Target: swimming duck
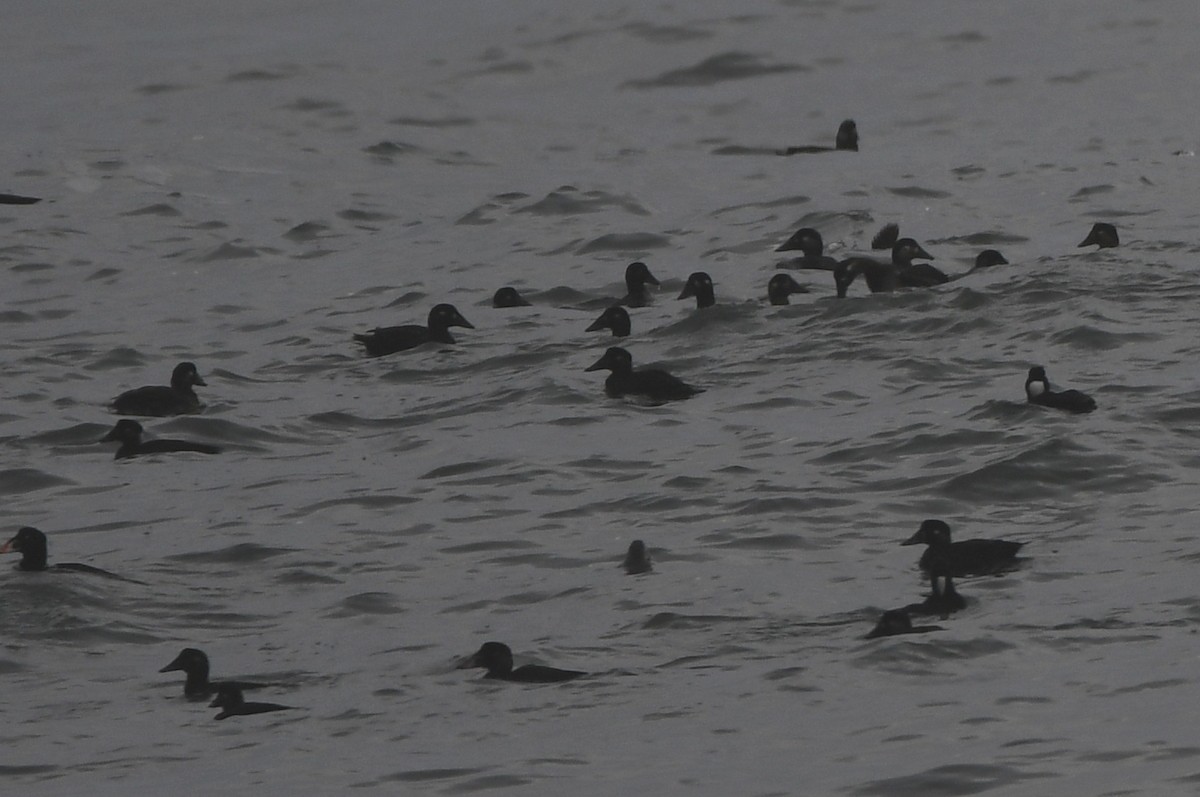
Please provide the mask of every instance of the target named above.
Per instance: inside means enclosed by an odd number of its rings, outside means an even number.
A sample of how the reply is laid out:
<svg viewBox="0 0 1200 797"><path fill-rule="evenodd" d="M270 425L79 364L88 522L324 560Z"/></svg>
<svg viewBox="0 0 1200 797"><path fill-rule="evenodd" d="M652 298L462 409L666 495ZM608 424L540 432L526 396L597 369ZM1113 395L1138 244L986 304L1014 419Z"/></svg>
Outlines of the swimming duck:
<svg viewBox="0 0 1200 797"><path fill-rule="evenodd" d="M1077 390L1052 391L1043 366L1030 367L1025 386L1028 402L1039 405L1081 414L1091 412L1098 406L1093 398Z"/></svg>
<svg viewBox="0 0 1200 797"><path fill-rule="evenodd" d="M198 412L202 406L197 396L193 390L193 386L206 386L193 362L180 362L173 370L169 386L144 386L121 393L111 402L111 408L121 415L128 415L162 417Z"/></svg>
<svg viewBox="0 0 1200 797"><path fill-rule="evenodd" d="M12 552L22 553L22 557L16 565L16 569L35 572L49 569L48 561L47 540L45 534L38 529L31 527L24 527L19 529L18 533L0 547L0 554Z"/></svg>
<svg viewBox="0 0 1200 797"><path fill-rule="evenodd" d="M449 331L449 327L455 326L475 329L453 305L442 303L434 306L429 312L427 326L411 325L377 328L367 333L354 334L353 338L364 345L369 356L378 357L410 349L431 342L451 344L456 342Z"/></svg>
<svg viewBox="0 0 1200 797"><path fill-rule="evenodd" d="M523 298L516 289L510 286L506 286L497 290L493 298L493 308L509 308L526 306L530 306L530 302Z"/></svg>
<svg viewBox="0 0 1200 797"><path fill-rule="evenodd" d="M794 293L808 293L809 289L795 281L790 275L781 273L772 277L767 286L768 297L771 304L780 306L789 304L789 296Z"/></svg>
<svg viewBox="0 0 1200 797"><path fill-rule="evenodd" d="M890 292L902 287L929 287L947 282L949 278L939 270L927 264L913 264L914 258L933 259L913 238L901 238L892 246L892 261L887 263L864 257L852 257L840 262L834 272L837 295L844 298L850 285L859 274L863 274L871 293Z"/></svg>
<svg viewBox="0 0 1200 797"><path fill-rule="evenodd" d="M16 565L16 569L28 572L80 572L140 584L145 583L118 575L102 569L81 563L57 563L53 565L48 564L48 547L46 535L38 529L31 527L22 527L16 535L0 547L0 554L11 552L21 553L22 557Z"/></svg>
<svg viewBox="0 0 1200 797"><path fill-rule="evenodd" d="M1114 248L1119 246L1119 238L1117 230L1114 225L1108 223L1097 222L1093 226L1084 240L1077 247L1083 247L1091 245L1097 245L1099 249L1108 248Z"/></svg>
<svg viewBox="0 0 1200 797"><path fill-rule="evenodd" d="M774 250L780 252L798 250L802 252L802 257L785 260L778 264L779 268L800 269L809 269L833 271L837 268L838 261L823 254L823 240L821 234L813 228L806 227L798 230L786 241Z"/></svg>
<svg viewBox="0 0 1200 797"><path fill-rule="evenodd" d="M892 247L892 263L897 267L897 278L899 286L908 288L929 287L949 282L948 276L940 270L927 263L913 263L914 258L930 260L935 258L928 253L912 238L901 238Z"/></svg>
<svg viewBox="0 0 1200 797"><path fill-rule="evenodd" d="M872 237L871 248L877 250L892 250L892 263L898 266L897 277L899 287L930 287L948 282L948 276L932 265L913 263L912 260L917 257L935 259L924 251L913 238L899 238L899 226L895 223L887 223ZM903 240L904 246L896 248Z"/></svg>
<svg viewBox="0 0 1200 797"><path fill-rule="evenodd" d="M602 358L585 370L589 372L600 370L612 371L605 381L605 393L614 399L627 395L643 396L656 403L689 398L704 391L686 383L665 371L657 369L633 369L631 353L621 347L610 347Z"/></svg>
<svg viewBox="0 0 1200 797"><path fill-rule="evenodd" d="M212 707L220 707L224 709L213 718L217 720L223 720L233 716L244 716L284 710L291 710L293 707L273 703L255 702L246 702L240 688L229 684L222 684L217 687L215 699L208 705Z"/></svg>
<svg viewBox="0 0 1200 797"><path fill-rule="evenodd" d="M610 329L614 337L625 337L629 335L631 330L630 316L624 308L619 305L613 305L606 309L585 331L598 331L604 329Z"/></svg>
<svg viewBox="0 0 1200 797"><path fill-rule="evenodd" d="M457 669L476 668L483 668L487 670L485 678L527 683L550 683L561 682L584 676L586 672L560 669L541 665L529 664L513 669L513 656L510 648L505 644L493 641L484 643L478 651L459 664Z"/></svg>
<svg viewBox="0 0 1200 797"><path fill-rule="evenodd" d="M863 638L870 639L887 636L922 633L944 630L942 626L932 625L913 626L909 613L904 609L892 609L884 612L872 630Z"/></svg>
<svg viewBox="0 0 1200 797"><path fill-rule="evenodd" d="M952 543L950 527L943 521L935 519L924 520L917 531L900 545L914 545L923 544L927 546L918 563L921 569L929 570L937 560L943 562L950 575L956 577L991 574L1010 568L1014 565L1019 550L1025 543L996 539L974 539Z"/></svg>
<svg viewBox="0 0 1200 797"><path fill-rule="evenodd" d="M268 684L240 681L209 681L210 666L208 657L203 651L193 648L184 648L170 663L159 670L160 673L183 671L186 676L184 687L184 695L190 698L200 698L207 697L221 688L234 688L239 690L261 688Z"/></svg>
<svg viewBox="0 0 1200 797"><path fill-rule="evenodd" d="M617 303L632 308L643 307L650 303L649 293L645 287L647 283L657 286L661 283L652 275L645 263L637 261L628 265L625 274L625 280L628 293Z"/></svg>
<svg viewBox="0 0 1200 797"><path fill-rule="evenodd" d="M642 574L652 570L651 560L647 552L645 544L642 540L634 540L630 544L622 565L628 575Z"/></svg>
<svg viewBox="0 0 1200 797"><path fill-rule="evenodd" d="M856 124L853 119L846 119L839 125L836 136L835 144L833 148L825 146L801 146L789 147L779 152L779 154L788 156L798 154L814 154L837 151L858 151L858 136Z"/></svg>
<svg viewBox="0 0 1200 797"><path fill-rule="evenodd" d="M694 297L696 300L697 310L713 306L715 302L714 289L712 278L705 272L693 272L688 278L678 298L679 299Z"/></svg>
<svg viewBox="0 0 1200 797"><path fill-rule="evenodd" d="M129 458L141 455L163 453L190 452L209 454L220 453L218 447L202 443L171 439L159 439L143 442L141 439L143 428L140 423L129 419L121 419L100 442L117 441L121 443L115 455L115 459Z"/></svg>

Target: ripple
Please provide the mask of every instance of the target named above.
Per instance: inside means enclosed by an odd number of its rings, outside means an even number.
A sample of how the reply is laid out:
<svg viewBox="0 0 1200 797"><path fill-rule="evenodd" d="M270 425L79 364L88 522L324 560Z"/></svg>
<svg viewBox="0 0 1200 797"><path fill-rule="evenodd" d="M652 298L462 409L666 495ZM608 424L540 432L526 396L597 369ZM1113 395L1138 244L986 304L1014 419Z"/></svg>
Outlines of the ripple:
<svg viewBox="0 0 1200 797"><path fill-rule="evenodd" d="M1163 480L1156 474L1141 467L1132 467L1129 461L1117 455L1099 453L1080 444L1057 438L1034 445L1020 452L946 481L940 491L946 496L965 501L1011 501L1022 502L1090 492L1103 494L1136 492L1148 489Z"/></svg>
<svg viewBox="0 0 1200 797"><path fill-rule="evenodd" d="M671 246L671 240L669 236L651 233L631 233L619 234L613 233L599 236L588 241L574 250L578 255L599 252L621 252L633 255L646 252L652 249L662 248Z"/></svg>
<svg viewBox="0 0 1200 797"><path fill-rule="evenodd" d="M653 78L627 81L623 86L640 89L689 86L710 86L723 82L793 72L807 71L807 67L786 63L774 64L768 63L758 56L749 53L733 51L711 56L693 66L669 71Z"/></svg>
<svg viewBox="0 0 1200 797"><path fill-rule="evenodd" d="M15 469L0 470L0 494L9 495L18 495L47 489L52 487L76 484L72 480L31 468L19 468Z"/></svg>
<svg viewBox="0 0 1200 797"><path fill-rule="evenodd" d="M275 557L295 552L296 549L284 548L277 548L251 543L241 543L211 551L185 553L168 556L168 559L177 561L224 564L236 564L255 563L271 559Z"/></svg>
<svg viewBox="0 0 1200 797"><path fill-rule="evenodd" d="M857 795L968 795L1016 785L1026 780L1060 778L1061 772L1025 772L1019 768L988 764L953 764L936 767L911 775L878 780L850 789L849 793Z"/></svg>

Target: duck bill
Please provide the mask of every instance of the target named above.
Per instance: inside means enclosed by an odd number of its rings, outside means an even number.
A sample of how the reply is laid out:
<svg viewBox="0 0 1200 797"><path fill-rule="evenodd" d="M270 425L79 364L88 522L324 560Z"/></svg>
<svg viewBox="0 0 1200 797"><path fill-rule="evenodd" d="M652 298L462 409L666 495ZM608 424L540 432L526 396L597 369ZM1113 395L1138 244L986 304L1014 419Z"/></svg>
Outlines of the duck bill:
<svg viewBox="0 0 1200 797"><path fill-rule="evenodd" d="M682 291L677 298L682 299L693 297L696 295L694 288L690 283L684 287Z"/></svg>
<svg viewBox="0 0 1200 797"><path fill-rule="evenodd" d="M584 330L587 332L597 331L609 328L605 316L601 316Z"/></svg>
<svg viewBox="0 0 1200 797"><path fill-rule="evenodd" d="M461 313L457 313L452 323L453 325L470 329L474 329L473 325L462 316Z"/></svg>
<svg viewBox="0 0 1200 797"><path fill-rule="evenodd" d="M600 370L604 370L608 368L608 359L606 355L593 364L585 369L585 372L592 372Z"/></svg>
<svg viewBox="0 0 1200 797"><path fill-rule="evenodd" d="M1093 245L1097 245L1100 243L1097 239L1095 231L1093 229L1082 242L1077 245L1077 248Z"/></svg>
<svg viewBox="0 0 1200 797"><path fill-rule="evenodd" d="M483 666L478 659L478 653L475 653L461 660L455 667L456 670L477 668Z"/></svg>
<svg viewBox="0 0 1200 797"><path fill-rule="evenodd" d="M913 536L899 544L905 546L921 544L925 542L923 533L921 531L917 531Z"/></svg>
<svg viewBox="0 0 1200 797"><path fill-rule="evenodd" d="M117 436L115 428L113 429L97 442L106 442L115 441L119 439Z"/></svg>
<svg viewBox="0 0 1200 797"><path fill-rule="evenodd" d="M0 554L12 552L16 551L15 547L14 549L15 538L13 538L4 543L0 548Z"/></svg>
<svg viewBox="0 0 1200 797"><path fill-rule="evenodd" d="M913 256L913 258L919 258L929 260L937 259L922 248L922 247L918 246L916 251Z"/></svg>
<svg viewBox="0 0 1200 797"><path fill-rule="evenodd" d="M160 673L164 673L183 670L181 659L183 657L176 657L173 661L161 668L158 672Z"/></svg>

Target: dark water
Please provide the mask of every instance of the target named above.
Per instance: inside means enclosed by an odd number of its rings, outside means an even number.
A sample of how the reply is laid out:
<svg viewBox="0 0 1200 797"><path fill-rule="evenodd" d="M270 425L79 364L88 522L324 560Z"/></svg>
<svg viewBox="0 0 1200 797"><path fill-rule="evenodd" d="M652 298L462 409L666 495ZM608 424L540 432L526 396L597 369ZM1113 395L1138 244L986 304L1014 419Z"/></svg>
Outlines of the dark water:
<svg viewBox="0 0 1200 797"><path fill-rule="evenodd" d="M0 573L3 779L15 790L55 793L342 793L353 787L399 792L806 794L1189 794L1196 788L1200 754L1186 709L1197 697L1194 493L1197 481L1195 150L1193 7L1181 2L1035 4L771 2L652 7L621 4L297 4L262 1L195 10L119 2L65 27L57 4L11 3L0 35L10 90L0 191L45 197L40 205L0 206L6 380L0 390L0 484L7 537L26 524L48 532L51 561L87 561L148 585L69 574ZM836 299L827 272L792 272L813 291L778 309L764 302L779 243L800 226L817 226L834 256L862 250L885 221L919 239L953 280L938 289ZM862 641L880 610L920 600L919 551L898 546L925 517L943 517L960 537L1004 537L1028 542L1020 570L959 583L970 605L935 634ZM584 371L614 340L585 330L638 258L664 282L622 346L707 390L690 401L652 408L603 396L603 375ZM106 402L127 387L162 382L182 359L195 360L206 382L203 414L144 422L150 434L218 444L224 453L113 461ZM207 650L216 676L253 676L280 684L256 697L302 710L214 722L215 709L183 700L178 675L156 673L186 645ZM436 302L452 301L476 328L453 330L459 342L370 361L349 338L375 326L418 322ZM452 666L488 638L509 642L519 658L593 672L566 686L499 685ZM1097 398L1098 412L1073 417L1026 405L1022 385L1030 364ZM828 145L845 117L858 120L860 152L777 157L786 146ZM719 305L701 312L674 298L692 270L713 275ZM1097 219L1117 224L1124 245L1097 253L1075 247ZM647 541L655 572L630 578L618 566L631 539ZM491 293L515 284L534 306L495 311ZM966 275L983 247L1001 248L1012 265Z"/></svg>

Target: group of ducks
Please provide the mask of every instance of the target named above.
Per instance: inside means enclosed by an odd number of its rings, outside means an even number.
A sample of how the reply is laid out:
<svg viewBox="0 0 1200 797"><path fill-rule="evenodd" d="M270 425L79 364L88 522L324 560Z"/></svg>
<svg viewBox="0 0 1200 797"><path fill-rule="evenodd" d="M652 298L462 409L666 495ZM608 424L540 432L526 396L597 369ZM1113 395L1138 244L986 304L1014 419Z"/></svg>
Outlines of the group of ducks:
<svg viewBox="0 0 1200 797"><path fill-rule="evenodd" d="M932 625L914 626L911 617L935 615L944 618L966 607L966 600L956 590L954 579L969 576L995 575L1016 567L1019 562L1018 553L1025 543L998 539L976 539L952 542L950 525L939 519L926 519L912 536L900 544L927 546L917 565L929 577L930 593L921 602L885 611L865 639L874 639L880 637L943 630L941 626ZM652 565L644 540L634 540L630 544L622 565L628 575L635 575L651 572Z"/></svg>
<svg viewBox="0 0 1200 797"><path fill-rule="evenodd" d="M867 638L941 630L937 625L913 626L912 615L947 617L967 604L954 586L954 578L999 573L1016 565L1021 542L978 539L952 543L949 525L930 518L902 545L927 545L918 565L929 577L931 592L923 601L885 612ZM861 275L872 293L941 285L951 278L930 264L913 261L934 259L912 238L899 238L897 225L886 225L873 239L871 248L892 250L890 262L857 255L839 261L825 255L821 233L809 227L798 230L776 250L802 253L778 265L783 270L809 269L832 272L838 297L845 297L850 286ZM209 681L209 658L199 649L186 648L159 672L184 671L184 694L190 699L213 697L210 706L222 709L215 719L288 710L290 706L244 700L243 691L271 685L244 681ZM608 370L604 391L611 397L638 396L656 403L689 398L703 391L660 369L634 369L631 353L620 347L610 347L586 372ZM193 388L206 385L193 362L181 362L174 369L168 386L145 386L121 393L110 406L120 415L163 417L198 412L202 406ZM354 336L370 356L384 356L430 343L454 344L450 327L474 328L453 305L442 303L431 308L426 324L378 328ZM528 683L554 683L581 677L587 673L532 664L515 668L511 648L492 640L458 664L459 668L485 668L487 678ZM641 261L628 265L625 275L627 295L606 309L585 331L610 330L615 337L629 336L632 327L627 309L648 304L647 286L661 284ZM118 441L117 459L153 454L184 452L216 454L218 447L184 440L142 440L144 429L139 422L123 417L101 441ZM74 563L48 564L46 534L27 526L0 548L0 553L22 553L17 568L24 571L70 570L143 584L89 565ZM1092 412L1097 402L1077 390L1053 391L1042 366L1033 366L1028 373L1024 389L1029 403L1077 413ZM678 299L693 298L700 309L715 305L713 281L704 271L690 274ZM768 298L772 305L786 305L791 294L809 292L788 273L779 273L768 282ZM633 540L621 565L630 575L651 572L652 566L644 541ZM1079 246L1116 247L1119 243L1117 231L1111 224L1097 223ZM493 307L506 308L530 305L513 287L503 287L493 297ZM857 131L851 119L839 128L837 149L857 149ZM989 249L979 253L972 271L1008 263L1000 252ZM38 199L2 194L0 204L30 204ZM816 150L812 148L791 148L785 155Z"/></svg>
<svg viewBox="0 0 1200 797"><path fill-rule="evenodd" d="M215 716L215 720L223 720L233 716L250 715L293 709L293 707L274 703L258 702L247 702L242 691L267 687L271 684L248 681L209 681L210 664L207 655L201 650L194 648L184 648L172 661L159 670L160 674L179 670L185 673L184 694L189 700L213 699L209 706L223 709Z"/></svg>
<svg viewBox="0 0 1200 797"><path fill-rule="evenodd" d="M192 387L205 385L193 363L184 362L175 367L169 386L147 386L127 391L116 397L110 405L118 414L161 417L200 411L201 405ZM139 422L122 418L100 442L117 441L120 445L115 458L120 459L146 454L186 451L210 454L218 453L219 449L211 445L175 440L141 441L144 430ZM0 204L17 205L30 205L40 202L41 198L0 192Z"/></svg>
<svg viewBox="0 0 1200 797"><path fill-rule="evenodd" d="M184 649L170 662L159 670L160 673L181 671L185 674L184 695L189 700L213 699L209 707L222 709L213 719L222 720L232 717L292 710L296 707L275 703L246 701L244 691L270 688L278 684L264 681L230 680L210 680L210 665L208 657L202 650L188 647ZM477 652L464 659L457 665L457 669L484 668L488 678L524 683L559 683L586 675L583 671L567 670L535 664L528 664L515 668L511 649L505 644L493 641L484 643Z"/></svg>
<svg viewBox="0 0 1200 797"><path fill-rule="evenodd" d="M1016 566L1018 553L1024 543L997 539L974 539L952 543L950 526L939 519L927 519L903 545L927 545L917 564L929 577L930 593L923 601L884 612L871 632L866 635L866 639L903 634L922 633L944 629L937 625L914 626L911 619L913 615L924 616L935 615L944 618L966 607L966 600L956 591L954 578L970 576L991 575L1003 572Z"/></svg>
<svg viewBox="0 0 1200 797"><path fill-rule="evenodd" d="M900 237L898 224L886 224L872 239L872 249L891 249L890 262L859 255L840 260L825 255L821 232L807 227L799 229L775 251L802 253L777 264L780 269L829 271L833 274L837 296L845 298L852 283L861 275L872 293L891 292L904 288L933 287L953 279L931 264L913 261L934 259L914 238ZM686 399L705 391L657 368L634 368L631 352L615 345L585 371L609 370L604 392L614 398L633 396L655 403ZM416 324L379 328L352 336L372 356L382 356L408 350L431 342L455 344L450 327L474 328L452 304L435 304L424 326ZM629 336L632 326L628 308L645 307L650 301L647 285L661 285L644 261L631 262L625 270L626 295L609 306L585 331L610 330L615 338ZM1077 391L1052 392L1043 367L1033 367L1027 376L1026 391L1029 402L1076 412L1090 412L1096 403ZM694 298L699 310L715 305L714 281L707 272L693 272L687 279L678 299ZM790 295L809 291L785 271L771 277L766 289L772 305L788 305ZM1119 236L1113 224L1097 222L1079 246L1118 247ZM525 307L531 304L512 286L497 289L492 301L495 308ZM979 253L972 268L961 276L1009 262L998 250L986 249ZM852 119L845 121L842 128L854 131Z"/></svg>
<svg viewBox="0 0 1200 797"><path fill-rule="evenodd" d="M953 578L998 573L1015 565L1022 543L1003 540L972 540L952 543L948 525L943 520L927 520L903 545L925 544L927 548L917 564L930 575L931 594L922 602L885 612L867 638L941 630L941 626L913 626L912 615L937 615L944 617L965 607L965 599L955 590ZM249 681L211 681L209 658L197 648L186 648L158 672L185 672L184 695L190 700L213 698L210 707L221 708L215 719L288 710L294 707L274 703L245 701L243 691L271 687L272 683ZM584 676L587 672L530 664L515 668L512 650L502 642L489 641L457 664L457 669L483 668L486 678L523 683L558 683ZM44 532L26 526L0 548L0 553L17 552L22 554L17 569L37 572L51 570L86 573L143 584L89 565L70 563L48 564L47 541ZM651 565L644 541L634 540L621 566L631 575L650 572Z"/></svg>
<svg viewBox="0 0 1200 797"><path fill-rule="evenodd" d="M1022 543L1004 540L970 540L952 543L950 527L941 520L930 519L923 522L917 532L902 545L927 545L918 565L930 576L931 593L924 601L885 612L865 639L942 630L942 626L930 625L913 626L912 616L936 615L943 618L965 607L966 601L955 589L953 578L998 573L1015 566ZM210 681L210 662L203 650L185 648L170 662L160 669L160 673L182 671L185 675L183 691L188 700L212 699L209 707L220 708L215 720L288 710L294 707L276 703L247 701L243 691L277 686L269 682L234 680ZM522 683L560 683L584 676L586 672L532 664L515 667L512 650L502 642L489 641L457 664L457 669L483 668L486 678ZM0 553L15 551L23 554L18 569L39 571L48 569L45 534L27 526L0 548ZM628 574L648 573L652 567L642 540L634 540L622 564ZM98 568L75 563L54 564L56 569L97 574L115 578L121 577Z"/></svg>
<svg viewBox="0 0 1200 797"><path fill-rule="evenodd" d="M184 694L190 700L213 698L211 706L223 709L215 718L221 720L234 716L264 713L293 708L278 704L245 701L242 691L268 687L274 684L248 681L209 681L210 667L208 657L202 650L186 648L158 672L181 671L185 673ZM560 682L585 675L582 671L563 670L539 665L525 665L515 668L511 649L505 644L493 641L483 644L478 651L460 662L456 669L481 668L486 670L485 678L530 683ZM25 572L60 572L83 573L142 585L146 584L91 565L71 562L49 563L47 538L44 532L34 527L22 527L16 535L0 546L0 554L11 553L22 554L15 568ZM647 558L645 568L650 569ZM642 545L642 557L646 553Z"/></svg>
<svg viewBox="0 0 1200 797"><path fill-rule="evenodd" d="M198 412L202 406L193 388L206 385L193 362L181 362L173 370L169 385L144 386L121 393L111 403L110 408L122 415L165 417ZM183 452L215 454L220 452L219 447L197 442L169 439L142 440L144 430L140 422L122 417L100 442L116 441L120 443L114 458L125 459L142 455Z"/></svg>

